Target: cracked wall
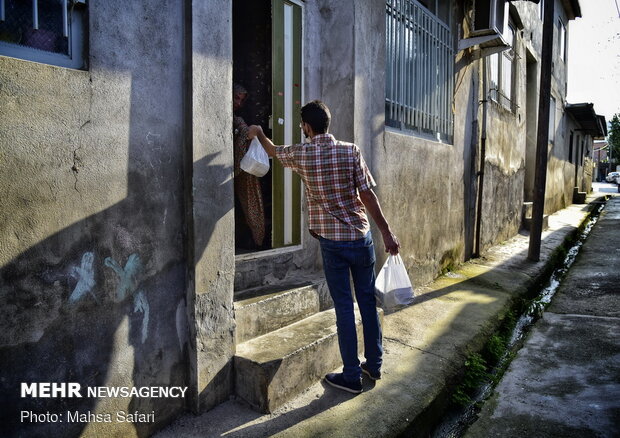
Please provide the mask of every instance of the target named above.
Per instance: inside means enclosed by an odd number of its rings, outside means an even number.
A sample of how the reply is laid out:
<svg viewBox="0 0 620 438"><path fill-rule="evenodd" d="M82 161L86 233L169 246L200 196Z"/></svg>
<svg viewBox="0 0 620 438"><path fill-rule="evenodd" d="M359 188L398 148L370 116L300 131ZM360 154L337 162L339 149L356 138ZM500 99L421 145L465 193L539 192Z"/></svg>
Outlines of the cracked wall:
<svg viewBox="0 0 620 438"><path fill-rule="evenodd" d="M0 350L2 423L9 436L17 430L28 436L145 436L167 422L185 407L185 399L128 398L34 399L19 397L19 382L78 382L83 386L188 386L187 363L188 340L185 295L185 260L183 236L183 140L182 73L183 9L168 4L163 15L161 3L112 2L89 4L89 71L61 68L0 56L0 185L3 195L0 217ZM157 412L153 424L18 423L20 409L55 412L70 410L98 413L124 411Z"/></svg>

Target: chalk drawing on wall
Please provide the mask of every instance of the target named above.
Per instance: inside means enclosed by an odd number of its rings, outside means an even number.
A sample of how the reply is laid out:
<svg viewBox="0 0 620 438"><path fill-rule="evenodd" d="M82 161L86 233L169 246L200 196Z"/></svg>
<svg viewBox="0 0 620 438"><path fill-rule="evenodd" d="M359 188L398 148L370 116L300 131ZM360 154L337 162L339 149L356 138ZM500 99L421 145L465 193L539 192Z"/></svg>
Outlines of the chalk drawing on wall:
<svg viewBox="0 0 620 438"><path fill-rule="evenodd" d="M98 302L97 298L92 290L95 285L95 278L93 265L94 259L94 253L90 252L85 252L82 257L80 267L75 266L71 267L70 275L77 279L77 283L68 300L73 303L79 300L88 293Z"/></svg>
<svg viewBox="0 0 620 438"><path fill-rule="evenodd" d="M141 334L141 341L143 344L146 340L148 335L149 313L150 310L148 300L144 292L140 289L134 297L134 304L133 313L143 312Z"/></svg>
<svg viewBox="0 0 620 438"><path fill-rule="evenodd" d="M119 282L114 300L116 302L120 302L130 295L134 293L137 288L139 281L139 275L142 268L142 264L139 256L134 253L129 256L124 268L121 267L115 260L108 256L104 261L104 264L115 272L119 278Z"/></svg>

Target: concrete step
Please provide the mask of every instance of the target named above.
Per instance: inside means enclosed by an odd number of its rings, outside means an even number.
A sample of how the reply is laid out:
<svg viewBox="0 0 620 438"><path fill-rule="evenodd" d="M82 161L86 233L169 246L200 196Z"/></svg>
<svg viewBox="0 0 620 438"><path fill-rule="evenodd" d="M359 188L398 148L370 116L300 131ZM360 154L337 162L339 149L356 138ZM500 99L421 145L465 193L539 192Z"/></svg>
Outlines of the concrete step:
<svg viewBox="0 0 620 438"><path fill-rule="evenodd" d="M532 218L530 217L525 217L523 220L523 228L526 230L531 231ZM543 218L543 230L547 230L549 226L548 221L549 215L544 215Z"/></svg>
<svg viewBox="0 0 620 438"><path fill-rule="evenodd" d="M578 191L577 187L574 188L573 197L573 203L576 204L585 204L586 202L587 193L585 192Z"/></svg>
<svg viewBox="0 0 620 438"><path fill-rule="evenodd" d="M335 311L331 309L316 314L296 323L238 345L234 361L236 394L260 412L269 413L302 392L325 375L342 364L338 344ZM363 350L361 319L355 306L358 337L358 350L361 357Z"/></svg>
<svg viewBox="0 0 620 438"><path fill-rule="evenodd" d="M332 303L320 298L324 295L328 294L324 279L312 279L300 284L290 285L280 285L276 287L263 287L247 290L236 294L234 303L237 328L236 333L236 340L238 344L294 323L320 311L332 307Z"/></svg>
<svg viewBox="0 0 620 438"><path fill-rule="evenodd" d="M533 202L529 201L527 202L523 202L522 209L522 217L523 219L532 217L533 209Z"/></svg>

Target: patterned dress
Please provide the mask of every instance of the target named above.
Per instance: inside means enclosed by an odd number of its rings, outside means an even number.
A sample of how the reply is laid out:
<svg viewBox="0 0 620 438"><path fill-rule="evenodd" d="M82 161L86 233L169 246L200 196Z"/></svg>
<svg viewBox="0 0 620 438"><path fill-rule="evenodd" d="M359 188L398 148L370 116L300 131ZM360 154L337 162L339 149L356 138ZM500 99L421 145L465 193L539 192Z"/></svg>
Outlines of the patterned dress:
<svg viewBox="0 0 620 438"><path fill-rule="evenodd" d="M235 193L240 204L245 217L246 222L251 231L253 240L257 246L261 246L265 237L265 213L260 180L256 177L241 170L240 165L241 160L249 148L250 140L248 137L248 126L241 117L235 116L233 120L234 140L234 183Z"/></svg>

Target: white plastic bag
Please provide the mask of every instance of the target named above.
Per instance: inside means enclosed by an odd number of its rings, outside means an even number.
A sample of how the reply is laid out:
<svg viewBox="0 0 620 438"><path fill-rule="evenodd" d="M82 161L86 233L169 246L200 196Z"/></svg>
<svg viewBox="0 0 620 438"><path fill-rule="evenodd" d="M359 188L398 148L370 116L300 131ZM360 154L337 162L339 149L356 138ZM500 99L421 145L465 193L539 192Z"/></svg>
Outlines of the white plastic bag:
<svg viewBox="0 0 620 438"><path fill-rule="evenodd" d="M380 306L385 310L392 310L400 306L405 306L411 304L414 298L413 289L407 272L400 255L390 255L382 267L376 279L375 286L375 295Z"/></svg>
<svg viewBox="0 0 620 438"><path fill-rule="evenodd" d="M260 143L256 136L252 140L247 152L240 162L240 166L242 170L255 176L260 177L264 176L268 172L270 167L268 155Z"/></svg>

